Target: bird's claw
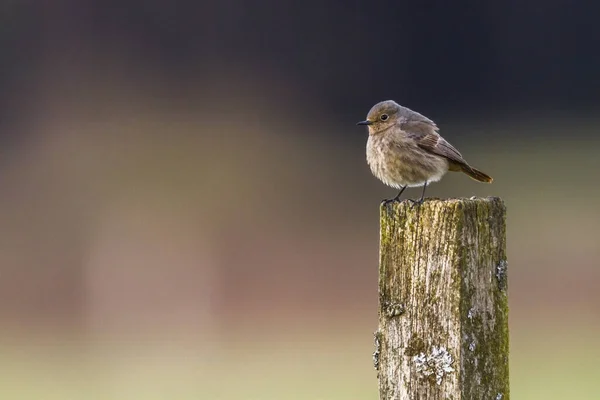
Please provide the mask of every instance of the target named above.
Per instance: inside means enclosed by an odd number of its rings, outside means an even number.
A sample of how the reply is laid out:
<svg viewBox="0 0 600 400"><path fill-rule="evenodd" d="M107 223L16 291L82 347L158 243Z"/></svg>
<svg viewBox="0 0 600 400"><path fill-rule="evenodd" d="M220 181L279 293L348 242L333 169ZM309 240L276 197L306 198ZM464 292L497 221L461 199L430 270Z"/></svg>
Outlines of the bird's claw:
<svg viewBox="0 0 600 400"><path fill-rule="evenodd" d="M420 206L424 201L424 198L422 198L418 200L408 199L406 200L411 203L411 207L414 207L418 205Z"/></svg>

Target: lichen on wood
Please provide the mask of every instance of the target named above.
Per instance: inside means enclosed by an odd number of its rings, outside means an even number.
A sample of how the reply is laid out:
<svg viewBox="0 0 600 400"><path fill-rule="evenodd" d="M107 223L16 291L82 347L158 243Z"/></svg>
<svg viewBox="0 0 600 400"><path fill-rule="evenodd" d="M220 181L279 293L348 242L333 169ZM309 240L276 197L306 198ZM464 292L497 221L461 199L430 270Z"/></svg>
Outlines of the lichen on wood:
<svg viewBox="0 0 600 400"><path fill-rule="evenodd" d="M428 199L423 204L414 206L409 201L381 204L379 286L379 315L377 364L381 400L450 399L455 400L509 398L508 373L508 329L507 266L505 248L505 206L499 198L445 199Z"/></svg>

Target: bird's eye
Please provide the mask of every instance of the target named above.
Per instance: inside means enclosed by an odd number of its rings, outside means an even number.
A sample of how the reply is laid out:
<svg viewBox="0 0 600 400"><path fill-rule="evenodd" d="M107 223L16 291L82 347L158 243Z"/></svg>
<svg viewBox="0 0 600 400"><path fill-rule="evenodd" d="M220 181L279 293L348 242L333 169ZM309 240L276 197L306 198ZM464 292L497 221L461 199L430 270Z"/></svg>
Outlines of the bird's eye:
<svg viewBox="0 0 600 400"><path fill-rule="evenodd" d="M381 122L382 121L384 121L388 120L389 116L386 114L382 114L380 117Z"/></svg>

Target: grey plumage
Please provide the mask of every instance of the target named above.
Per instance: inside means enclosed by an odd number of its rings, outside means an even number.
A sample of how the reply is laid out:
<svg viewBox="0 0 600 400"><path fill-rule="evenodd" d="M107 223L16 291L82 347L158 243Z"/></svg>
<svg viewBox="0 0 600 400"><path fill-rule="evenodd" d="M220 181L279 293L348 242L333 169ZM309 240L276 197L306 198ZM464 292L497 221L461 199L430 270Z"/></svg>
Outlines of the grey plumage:
<svg viewBox="0 0 600 400"><path fill-rule="evenodd" d="M369 137L367 143L367 161L372 173L386 185L403 190L407 187L424 186L431 182L439 181L447 171L461 171L477 181L486 182L491 182L492 178L470 166L465 160L459 151L439 135L437 126L432 120L415 111L402 106L391 100L387 100L379 103L372 107L367 116L367 120L357 123L361 125L368 125Z"/></svg>

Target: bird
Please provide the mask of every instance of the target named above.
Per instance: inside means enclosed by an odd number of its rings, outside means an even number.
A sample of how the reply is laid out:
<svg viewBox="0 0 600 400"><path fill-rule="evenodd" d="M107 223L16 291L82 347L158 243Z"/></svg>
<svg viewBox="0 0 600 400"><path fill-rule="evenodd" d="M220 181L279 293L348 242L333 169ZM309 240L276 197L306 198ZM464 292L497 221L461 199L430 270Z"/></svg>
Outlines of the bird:
<svg viewBox="0 0 600 400"><path fill-rule="evenodd" d="M469 165L460 152L439 134L437 125L430 119L419 113L401 105L392 100L387 100L375 104L368 113L366 120L356 123L368 127L369 134L366 147L366 156L367 162L373 175L388 186L399 189L399 193L395 197L384 202L400 201L400 197L407 187L424 187L419 200L407 199L414 204L420 204L424 201L425 191L429 183L438 181L449 171L462 172L478 182L491 183L493 178L481 171Z"/></svg>

